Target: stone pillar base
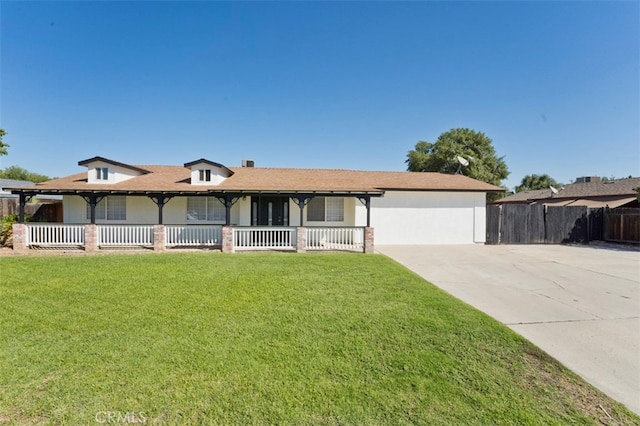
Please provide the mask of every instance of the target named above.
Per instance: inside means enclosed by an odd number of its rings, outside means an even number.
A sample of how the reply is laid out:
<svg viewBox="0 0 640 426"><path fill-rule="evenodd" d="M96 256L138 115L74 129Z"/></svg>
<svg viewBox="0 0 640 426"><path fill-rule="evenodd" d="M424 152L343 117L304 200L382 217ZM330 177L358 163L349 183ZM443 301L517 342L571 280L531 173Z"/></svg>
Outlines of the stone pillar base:
<svg viewBox="0 0 640 426"><path fill-rule="evenodd" d="M233 253L234 251L233 231L233 227L229 226L222 226L222 253Z"/></svg>
<svg viewBox="0 0 640 426"><path fill-rule="evenodd" d="M27 226L22 223L15 223L12 227L13 250L17 253L25 253L28 251L27 238Z"/></svg>
<svg viewBox="0 0 640 426"><path fill-rule="evenodd" d="M89 224L84 226L85 252L94 252L98 250L98 244L97 225L93 224Z"/></svg>
<svg viewBox="0 0 640 426"><path fill-rule="evenodd" d="M164 225L154 225L153 231L154 237L154 242L153 247L154 251L163 251L166 249L165 240L165 234L166 230Z"/></svg>
<svg viewBox="0 0 640 426"><path fill-rule="evenodd" d="M306 227L296 227L296 252L301 253L305 253L306 251L306 242L307 238Z"/></svg>
<svg viewBox="0 0 640 426"><path fill-rule="evenodd" d="M365 227L364 244L364 253L368 253L369 254L374 253L374 228L370 227Z"/></svg>

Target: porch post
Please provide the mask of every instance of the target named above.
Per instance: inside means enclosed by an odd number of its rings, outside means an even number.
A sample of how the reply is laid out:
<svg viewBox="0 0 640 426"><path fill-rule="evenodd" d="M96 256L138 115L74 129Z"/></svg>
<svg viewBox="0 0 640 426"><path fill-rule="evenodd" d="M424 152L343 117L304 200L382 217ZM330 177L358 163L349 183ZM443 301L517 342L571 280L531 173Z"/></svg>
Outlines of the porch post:
<svg viewBox="0 0 640 426"><path fill-rule="evenodd" d="M300 221L299 226L304 226L304 208L313 197L314 196L308 196L300 195L295 198L292 198L296 203L299 207Z"/></svg>
<svg viewBox="0 0 640 426"><path fill-rule="evenodd" d="M87 197L90 209L90 224L95 225L96 223L96 212L97 198L96 196L92 194Z"/></svg>
<svg viewBox="0 0 640 426"><path fill-rule="evenodd" d="M34 194L28 195L22 192L20 192L19 197L19 209L18 222L22 224L25 223L25 206L28 201L32 198Z"/></svg>
<svg viewBox="0 0 640 426"><path fill-rule="evenodd" d="M158 207L158 224L161 225L163 224L163 208L166 203L173 197L169 196L160 194L158 195L148 195L148 196Z"/></svg>
<svg viewBox="0 0 640 426"><path fill-rule="evenodd" d="M371 197L369 196L365 196L365 205L367 214L366 217L366 227L369 228L370 226L370 213Z"/></svg>
<svg viewBox="0 0 640 426"><path fill-rule="evenodd" d="M165 202L166 204L165 197L163 196L159 196L157 206L158 204L158 225L162 225L163 223L163 209Z"/></svg>
<svg viewBox="0 0 640 426"><path fill-rule="evenodd" d="M22 191L19 195L19 216L18 220L20 224L24 224L25 220L25 211L26 197L25 195Z"/></svg>
<svg viewBox="0 0 640 426"><path fill-rule="evenodd" d="M228 226L230 225L231 208L233 204L232 196L230 195L226 195L224 199L225 211L225 225Z"/></svg>
<svg viewBox="0 0 640 426"><path fill-rule="evenodd" d="M304 215L303 213L305 204L304 199L303 197L299 197L298 200L299 200L298 204L299 208L299 225L300 227L304 226L303 219L304 221Z"/></svg>

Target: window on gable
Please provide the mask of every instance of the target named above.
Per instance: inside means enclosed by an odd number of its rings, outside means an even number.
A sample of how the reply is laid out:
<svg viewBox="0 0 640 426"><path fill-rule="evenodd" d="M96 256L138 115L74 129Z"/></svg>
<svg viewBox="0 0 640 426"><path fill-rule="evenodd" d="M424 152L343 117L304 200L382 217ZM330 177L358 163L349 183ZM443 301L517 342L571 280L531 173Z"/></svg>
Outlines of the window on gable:
<svg viewBox="0 0 640 426"><path fill-rule="evenodd" d="M104 168L97 167L99 168L96 168L96 180L108 180L108 168L104 167Z"/></svg>
<svg viewBox="0 0 640 426"><path fill-rule="evenodd" d="M210 182L211 180L211 170L209 169L201 169L203 170L199 170L199 181L204 182Z"/></svg>
<svg viewBox="0 0 640 426"><path fill-rule="evenodd" d="M344 221L344 198L340 197L314 197L307 205L307 221L320 222L326 221L327 222L340 222Z"/></svg>
<svg viewBox="0 0 640 426"><path fill-rule="evenodd" d="M225 221L226 217L226 209L223 203L217 197L187 197L187 220Z"/></svg>
<svg viewBox="0 0 640 426"><path fill-rule="evenodd" d="M103 198L96 206L96 220L126 220L126 196L109 196ZM86 218L90 220L91 214L90 205L87 203L86 214Z"/></svg>

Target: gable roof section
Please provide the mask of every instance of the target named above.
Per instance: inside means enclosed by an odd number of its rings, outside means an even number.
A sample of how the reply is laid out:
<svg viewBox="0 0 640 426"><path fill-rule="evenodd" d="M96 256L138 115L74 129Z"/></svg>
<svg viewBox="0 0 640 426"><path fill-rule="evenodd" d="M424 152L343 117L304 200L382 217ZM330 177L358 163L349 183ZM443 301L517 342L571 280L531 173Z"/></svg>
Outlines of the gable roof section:
<svg viewBox="0 0 640 426"><path fill-rule="evenodd" d="M225 166L219 163L214 162L203 158L201 158L201 159L186 163L184 165L185 168L190 168L195 165L203 163L223 170L228 173L230 177L234 172Z"/></svg>
<svg viewBox="0 0 640 426"><path fill-rule="evenodd" d="M41 183L29 188L28 192L36 193L67 194L96 192L130 194L167 193L178 195L217 193L253 194L264 193L296 194L307 193L330 195L351 194L381 195L387 190L412 191L452 191L479 192L502 191L502 188L472 179L462 175L449 175L437 173L360 171L329 169L307 169L242 167L230 168L231 176L218 185L192 185L190 169L180 166L145 166L128 166L148 172L127 180L111 184L88 184L86 172ZM11 188L18 192L23 192L16 188Z"/></svg>
<svg viewBox="0 0 640 426"><path fill-rule="evenodd" d="M130 165L112 160L99 156L97 156L86 160L82 160L78 162L78 166L86 166L92 163L97 162L102 162L116 166L125 168L136 171L142 174L146 174L150 172L145 169L135 166Z"/></svg>

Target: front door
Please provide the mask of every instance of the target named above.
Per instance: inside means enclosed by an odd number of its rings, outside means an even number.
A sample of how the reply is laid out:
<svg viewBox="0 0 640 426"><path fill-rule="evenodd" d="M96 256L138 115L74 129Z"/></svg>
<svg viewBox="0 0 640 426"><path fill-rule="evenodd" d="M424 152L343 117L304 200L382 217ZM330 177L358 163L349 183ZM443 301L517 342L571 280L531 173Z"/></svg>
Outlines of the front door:
<svg viewBox="0 0 640 426"><path fill-rule="evenodd" d="M265 226L288 226L289 220L288 216L289 210L289 205L288 198L284 197L260 196L252 197L252 225Z"/></svg>

